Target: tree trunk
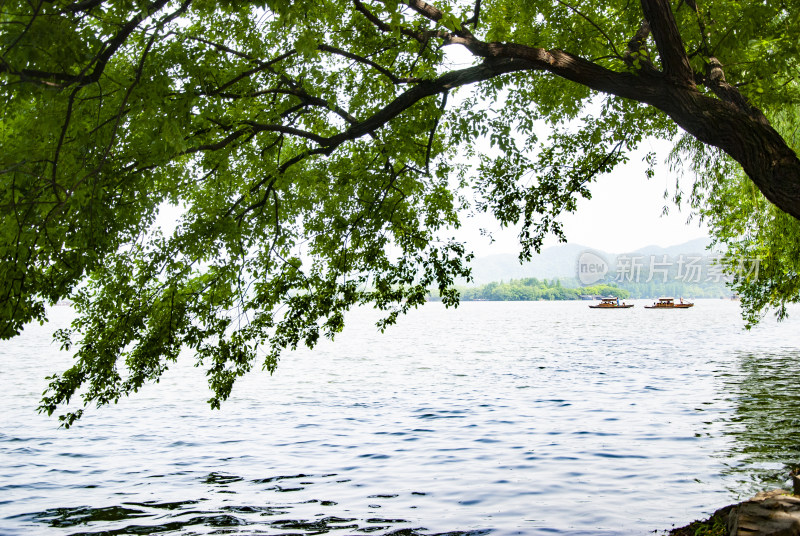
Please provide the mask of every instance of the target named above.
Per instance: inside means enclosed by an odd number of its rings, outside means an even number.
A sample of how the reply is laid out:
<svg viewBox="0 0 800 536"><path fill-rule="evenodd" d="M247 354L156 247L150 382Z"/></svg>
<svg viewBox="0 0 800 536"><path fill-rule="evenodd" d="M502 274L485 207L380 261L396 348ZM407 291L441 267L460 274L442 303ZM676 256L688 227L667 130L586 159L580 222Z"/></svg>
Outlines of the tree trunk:
<svg viewBox="0 0 800 536"><path fill-rule="evenodd" d="M800 159L762 115L749 113L730 103L705 96L696 91L682 88L671 88L656 102L649 103L666 113L680 126L702 142L719 148L738 162L749 177L769 201L785 212L800 220Z"/></svg>

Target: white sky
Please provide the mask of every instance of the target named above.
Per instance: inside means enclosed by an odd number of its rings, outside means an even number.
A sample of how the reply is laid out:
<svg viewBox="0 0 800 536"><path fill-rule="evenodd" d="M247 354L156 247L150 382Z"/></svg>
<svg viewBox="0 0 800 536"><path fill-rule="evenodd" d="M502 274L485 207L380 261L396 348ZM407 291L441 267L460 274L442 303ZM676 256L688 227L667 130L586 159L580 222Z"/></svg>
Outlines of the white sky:
<svg viewBox="0 0 800 536"><path fill-rule="evenodd" d="M612 253L630 252L649 245L668 247L694 239L708 236L707 227L698 225L697 219L687 224L688 212L680 212L674 204L663 196L665 189L672 193L675 188L675 179L665 164L661 163L655 169L655 176L648 180L645 175L645 165L640 158L649 150L656 151L659 162L663 162L669 150L669 145L662 142L649 143L644 142L640 153L634 154L628 163L620 166L611 174L601 177L590 187L592 200L581 199L575 213L562 218L568 242ZM520 249L516 229L502 229L493 218L487 216L464 221L464 227L457 232L456 237L466 241L476 256L483 256L504 253L518 254ZM480 236L481 226L492 232L495 242L490 244L488 238ZM545 247L557 245L557 239L551 239L545 243ZM662 210L665 205L670 208L668 215L662 215Z"/></svg>

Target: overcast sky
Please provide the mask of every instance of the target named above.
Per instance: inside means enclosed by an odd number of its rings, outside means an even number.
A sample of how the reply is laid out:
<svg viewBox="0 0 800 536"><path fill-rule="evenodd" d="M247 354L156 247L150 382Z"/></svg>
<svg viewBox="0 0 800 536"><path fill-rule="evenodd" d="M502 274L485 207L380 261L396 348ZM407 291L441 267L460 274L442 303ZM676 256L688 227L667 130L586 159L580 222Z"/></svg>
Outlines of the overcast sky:
<svg viewBox="0 0 800 536"><path fill-rule="evenodd" d="M674 192L676 179L663 163L657 166L655 177L648 180L645 176L645 166L641 161L641 156L650 150L655 150L661 163L667 155L670 145L662 143L650 143L645 142L640 155L633 156L628 164L618 167L612 174L600 177L591 187L592 200L579 200L577 212L563 219L568 242L612 253L630 252L649 245L666 247L679 244L693 239L709 236L706 226L698 226L697 219L687 225L688 211L681 212L663 196L665 189ZM464 228L456 235L461 239L465 240L477 256L520 252L516 229L501 229L492 218L487 217L479 220L465 220ZM479 231L482 226L492 231L495 241L492 245ZM670 207L669 215L662 216L662 210L665 205ZM558 244L554 238L545 243L545 247Z"/></svg>

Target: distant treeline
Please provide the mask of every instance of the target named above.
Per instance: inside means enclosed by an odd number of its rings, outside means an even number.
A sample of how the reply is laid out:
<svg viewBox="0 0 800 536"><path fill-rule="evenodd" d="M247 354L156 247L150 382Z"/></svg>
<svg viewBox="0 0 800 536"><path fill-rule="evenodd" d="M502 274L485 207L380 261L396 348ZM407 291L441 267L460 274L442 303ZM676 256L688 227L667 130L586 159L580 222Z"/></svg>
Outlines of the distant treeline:
<svg viewBox="0 0 800 536"><path fill-rule="evenodd" d="M653 299L664 296L692 298L714 298L729 297L732 293L722 281L692 284L680 281L669 281L665 282L654 279L647 282L638 282L624 281L611 284L599 284L591 286L580 286L578 280L573 278L555 279L522 278L507 281L492 282L478 287L458 287L462 301L484 300L491 301L575 300L587 295L596 296L615 296L621 299ZM439 300L435 291L430 299Z"/></svg>
<svg viewBox="0 0 800 536"><path fill-rule="evenodd" d="M616 296L622 299L626 299L630 296L629 292L616 286L604 284L585 287L572 287L564 286L561 280L557 279L552 280L532 278L525 278L516 280L493 282L477 287L465 287L459 288L461 300L466 301L482 300L493 301L524 301L547 300L573 300L580 299L582 295L603 296ZM434 296L434 300L439 298Z"/></svg>

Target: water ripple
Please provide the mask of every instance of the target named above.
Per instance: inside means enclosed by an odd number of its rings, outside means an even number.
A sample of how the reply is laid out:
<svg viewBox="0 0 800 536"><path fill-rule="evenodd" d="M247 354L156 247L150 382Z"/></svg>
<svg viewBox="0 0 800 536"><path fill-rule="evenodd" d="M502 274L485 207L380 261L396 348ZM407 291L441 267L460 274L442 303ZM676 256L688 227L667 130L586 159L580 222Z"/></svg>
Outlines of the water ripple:
<svg viewBox="0 0 800 536"><path fill-rule="evenodd" d="M51 326L31 326L21 338L3 343L0 353L8 365L1 376L0 525L10 535L223 534L373 534L383 536L503 536L515 534L641 534L691 520L752 491L784 484L786 469L800 461L800 391L800 332L797 313L784 325L767 324L744 333L734 303L708 300L686 315L658 316L634 309L625 320L591 311L582 303L469 303L446 313L439 304L428 304L382 336L375 331L373 311L357 310L335 343L321 342L315 350L288 353L274 376L254 374L243 379L220 412L207 410L206 377L188 360L138 396L97 412L88 411L81 425L66 431L33 410L49 374L70 364L50 344L47 332L70 318L54 318ZM658 489L658 500L642 500Z"/></svg>

